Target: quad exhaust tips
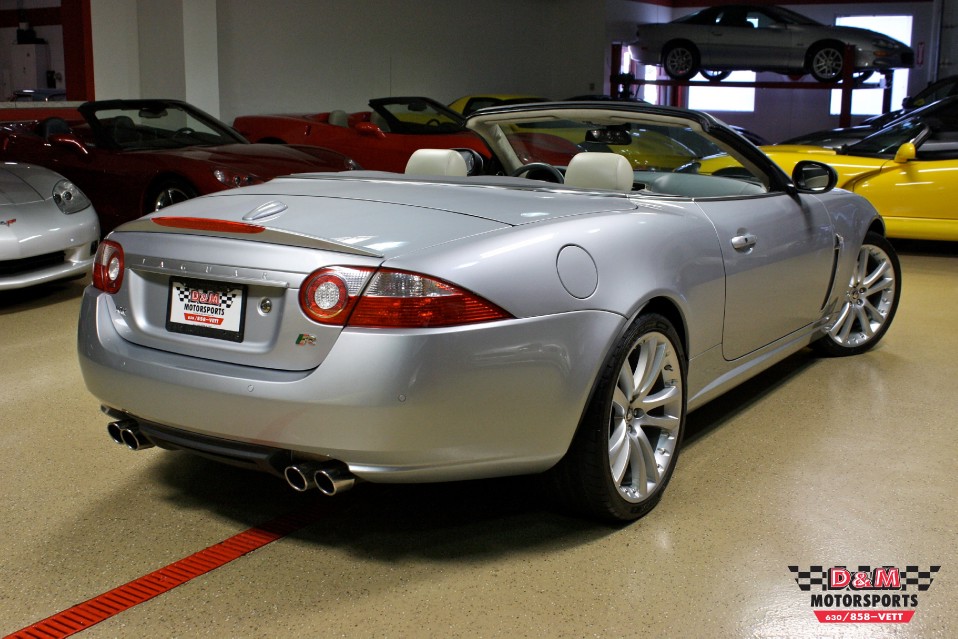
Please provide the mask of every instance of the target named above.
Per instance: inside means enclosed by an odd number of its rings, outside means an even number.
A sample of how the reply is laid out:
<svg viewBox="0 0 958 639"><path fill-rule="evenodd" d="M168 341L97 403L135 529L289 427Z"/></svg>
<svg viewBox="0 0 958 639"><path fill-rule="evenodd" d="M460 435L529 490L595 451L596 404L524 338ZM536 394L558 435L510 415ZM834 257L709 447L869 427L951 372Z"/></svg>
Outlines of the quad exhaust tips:
<svg viewBox="0 0 958 639"><path fill-rule="evenodd" d="M344 463L332 461L323 463L303 462L286 467L284 471L284 475L289 485L298 492L303 492L315 488L325 495L333 496L352 488L357 480Z"/></svg>
<svg viewBox="0 0 958 639"><path fill-rule="evenodd" d="M107 430L109 435L113 441L119 444L124 445L131 450L138 451L153 447L154 445L146 436L142 434L136 421L131 419L127 419L108 423Z"/></svg>
<svg viewBox="0 0 958 639"><path fill-rule="evenodd" d="M315 462L305 461L286 466L283 474L288 484L298 492L304 492L315 488L325 495L333 496L352 488L359 479L349 471L347 464L337 461ZM137 420L128 418L110 422L107 426L107 433L113 441L135 451L151 448L155 446L154 442L142 432Z"/></svg>

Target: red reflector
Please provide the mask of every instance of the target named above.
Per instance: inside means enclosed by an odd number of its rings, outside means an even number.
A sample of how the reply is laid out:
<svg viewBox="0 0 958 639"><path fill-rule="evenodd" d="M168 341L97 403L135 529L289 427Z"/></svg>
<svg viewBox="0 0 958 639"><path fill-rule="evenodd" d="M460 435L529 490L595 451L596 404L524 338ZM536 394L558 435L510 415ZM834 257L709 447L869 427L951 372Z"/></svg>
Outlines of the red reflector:
<svg viewBox="0 0 958 639"><path fill-rule="evenodd" d="M256 234L265 231L265 227L239 222L225 220L189 217L155 217L150 220L157 225L166 227L197 230L224 232L244 234Z"/></svg>
<svg viewBox="0 0 958 639"><path fill-rule="evenodd" d="M400 298L365 296L361 298L348 322L350 326L375 328L444 327L499 320L509 318L509 314L477 297L466 294L458 294L442 297L420 297Z"/></svg>

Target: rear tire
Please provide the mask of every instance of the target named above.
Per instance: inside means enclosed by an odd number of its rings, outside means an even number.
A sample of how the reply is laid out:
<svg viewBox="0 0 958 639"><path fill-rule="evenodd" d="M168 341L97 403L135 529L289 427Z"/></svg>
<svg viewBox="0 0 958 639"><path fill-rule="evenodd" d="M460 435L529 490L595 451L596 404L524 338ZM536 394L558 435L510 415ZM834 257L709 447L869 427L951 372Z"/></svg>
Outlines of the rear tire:
<svg viewBox="0 0 958 639"><path fill-rule="evenodd" d="M710 82L719 82L727 78L731 75L731 71L725 70L717 70L701 69L699 73Z"/></svg>
<svg viewBox="0 0 958 639"><path fill-rule="evenodd" d="M686 363L682 346L674 327L665 317L650 312L638 318L610 354L593 397L566 455L552 471L554 483L564 500L577 511L602 519L617 522L633 521L648 513L660 500L674 470L686 421Z"/></svg>
<svg viewBox="0 0 958 639"><path fill-rule="evenodd" d="M676 80L690 80L699 70L699 53L692 44L683 42L677 42L666 45L662 55L662 64L667 75Z"/></svg>

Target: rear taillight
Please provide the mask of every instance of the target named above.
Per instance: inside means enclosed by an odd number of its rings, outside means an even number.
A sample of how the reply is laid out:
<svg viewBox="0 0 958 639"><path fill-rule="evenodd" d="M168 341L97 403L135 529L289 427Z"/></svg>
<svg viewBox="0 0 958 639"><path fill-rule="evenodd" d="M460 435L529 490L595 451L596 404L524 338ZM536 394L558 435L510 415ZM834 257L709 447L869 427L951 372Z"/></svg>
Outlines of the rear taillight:
<svg viewBox="0 0 958 639"><path fill-rule="evenodd" d="M93 287L114 295L119 290L122 284L124 268L124 254L121 245L111 240L103 240L98 247L93 268Z"/></svg>
<svg viewBox="0 0 958 639"><path fill-rule="evenodd" d="M302 310L312 320L323 324L344 325L364 286L375 269L369 268L339 267L330 267L317 270L308 276L301 287L299 299Z"/></svg>
<svg viewBox="0 0 958 639"><path fill-rule="evenodd" d="M306 279L300 293L300 304L305 314L316 322L343 326L377 328L417 328L453 326L511 318L505 311L476 295L443 281L419 274L388 269L376 271L366 268L331 267L318 270Z"/></svg>

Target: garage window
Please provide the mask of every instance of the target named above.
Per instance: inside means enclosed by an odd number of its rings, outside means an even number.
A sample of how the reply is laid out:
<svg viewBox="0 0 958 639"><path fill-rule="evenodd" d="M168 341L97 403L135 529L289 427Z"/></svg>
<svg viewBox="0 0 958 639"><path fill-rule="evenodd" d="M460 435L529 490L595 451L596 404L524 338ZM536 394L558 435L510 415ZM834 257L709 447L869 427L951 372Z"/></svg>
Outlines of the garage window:
<svg viewBox="0 0 958 639"><path fill-rule="evenodd" d="M859 27L887 35L899 41L911 46L912 23L913 19L911 15L895 15L893 16L845 16L836 19L836 26ZM877 86L873 89L862 89L852 92L852 115L873 115L882 113L883 88ZM893 109L898 107L907 93L909 69L896 69L893 74L891 104ZM840 113L841 103L841 95L839 90L833 90L831 98L830 113L835 115ZM877 75L868 80L870 84L882 76Z"/></svg>
<svg viewBox="0 0 958 639"><path fill-rule="evenodd" d="M696 110L734 112L755 112L755 89L743 87L723 87L716 83L715 84L703 82L702 86L690 85L688 93L688 108ZM732 82L755 82L757 73L750 71L733 71L725 81Z"/></svg>

